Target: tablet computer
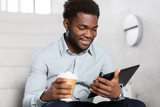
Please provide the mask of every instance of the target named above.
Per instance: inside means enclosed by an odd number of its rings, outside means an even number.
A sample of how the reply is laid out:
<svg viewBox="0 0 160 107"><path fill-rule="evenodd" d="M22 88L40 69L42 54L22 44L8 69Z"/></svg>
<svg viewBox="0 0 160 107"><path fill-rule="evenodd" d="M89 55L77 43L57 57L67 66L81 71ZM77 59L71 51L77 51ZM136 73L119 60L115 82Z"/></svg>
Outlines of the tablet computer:
<svg viewBox="0 0 160 107"><path fill-rule="evenodd" d="M124 87L126 85L136 71L139 67L141 65L134 65L136 66L127 67L129 68L122 69L119 75L119 84L122 84ZM111 80L114 76L114 72L113 72L106 74L102 75L102 73L99 74L100 77L105 78L109 80ZM97 95L91 92L88 97L89 98L95 97Z"/></svg>

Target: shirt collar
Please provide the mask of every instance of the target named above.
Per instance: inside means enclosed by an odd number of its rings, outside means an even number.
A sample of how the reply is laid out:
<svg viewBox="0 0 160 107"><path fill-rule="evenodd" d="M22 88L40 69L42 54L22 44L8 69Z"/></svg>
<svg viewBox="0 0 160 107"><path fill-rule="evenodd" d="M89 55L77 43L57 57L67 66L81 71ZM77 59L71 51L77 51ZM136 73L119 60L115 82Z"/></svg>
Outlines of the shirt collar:
<svg viewBox="0 0 160 107"><path fill-rule="evenodd" d="M63 37L62 35L58 42L59 48L59 50L62 57L66 51L67 52L69 49L66 43L64 38L65 34L64 32Z"/></svg>
<svg viewBox="0 0 160 107"><path fill-rule="evenodd" d="M61 37L58 42L60 53L62 57L66 52L73 55L76 55L72 53L71 52L68 47L65 40L64 35L65 37L65 32L62 37L61 35ZM92 46L93 48L92 43L89 48L86 50L78 54L79 55L83 54L87 52L92 56L93 54L93 50Z"/></svg>

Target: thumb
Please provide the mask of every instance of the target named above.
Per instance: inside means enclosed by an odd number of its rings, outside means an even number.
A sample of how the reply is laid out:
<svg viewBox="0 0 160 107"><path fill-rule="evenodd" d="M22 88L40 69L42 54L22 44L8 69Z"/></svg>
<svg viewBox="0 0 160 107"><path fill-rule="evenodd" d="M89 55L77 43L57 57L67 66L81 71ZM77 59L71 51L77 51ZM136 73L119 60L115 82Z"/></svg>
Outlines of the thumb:
<svg viewBox="0 0 160 107"><path fill-rule="evenodd" d="M114 74L114 77L112 78L117 79L118 78L120 71L121 70L117 69Z"/></svg>

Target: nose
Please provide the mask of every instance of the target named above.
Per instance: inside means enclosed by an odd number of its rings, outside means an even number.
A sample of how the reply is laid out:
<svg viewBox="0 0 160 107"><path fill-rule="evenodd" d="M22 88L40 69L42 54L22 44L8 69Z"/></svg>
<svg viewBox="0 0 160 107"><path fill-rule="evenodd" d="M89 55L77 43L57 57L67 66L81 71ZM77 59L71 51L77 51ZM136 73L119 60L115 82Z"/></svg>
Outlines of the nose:
<svg viewBox="0 0 160 107"><path fill-rule="evenodd" d="M85 37L91 39L94 37L90 29L87 29L84 34Z"/></svg>

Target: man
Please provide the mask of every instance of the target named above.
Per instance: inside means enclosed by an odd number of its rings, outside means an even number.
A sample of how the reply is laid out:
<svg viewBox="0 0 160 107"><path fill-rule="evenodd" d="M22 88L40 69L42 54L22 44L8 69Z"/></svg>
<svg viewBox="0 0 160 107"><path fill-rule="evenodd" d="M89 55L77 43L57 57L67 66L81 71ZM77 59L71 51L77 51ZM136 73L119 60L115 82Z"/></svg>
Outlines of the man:
<svg viewBox="0 0 160 107"><path fill-rule="evenodd" d="M127 92L124 87L120 87L118 81L119 70L116 71L113 78L111 81L98 77L99 73L101 72L105 74L111 72L115 71L115 68L112 59L107 50L97 44L93 43L93 41L97 34L98 23L99 13L99 8L97 4L92 0L68 0L64 5L64 11L63 15L64 19L63 24L66 30L64 34L59 40L54 43L49 43L51 44L46 45L37 51L34 57L32 62L29 76L26 85L25 89L25 93L23 101L23 106L26 107L74 107L78 106L91 107L146 107L142 102L136 100L132 100L124 97L128 97ZM78 76L78 80L75 86L74 92L70 91L73 87L69 85L61 85L68 80L60 78L57 78L57 75L62 72L66 72L67 71L71 72ZM109 102L103 102L96 104L92 103L93 98L88 98L88 95L92 92L105 98L109 98L112 100ZM73 93L73 97L72 102L66 102L59 100L66 98Z"/></svg>

